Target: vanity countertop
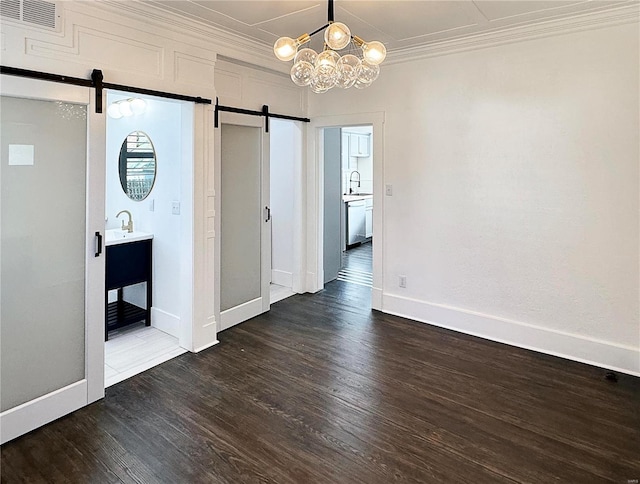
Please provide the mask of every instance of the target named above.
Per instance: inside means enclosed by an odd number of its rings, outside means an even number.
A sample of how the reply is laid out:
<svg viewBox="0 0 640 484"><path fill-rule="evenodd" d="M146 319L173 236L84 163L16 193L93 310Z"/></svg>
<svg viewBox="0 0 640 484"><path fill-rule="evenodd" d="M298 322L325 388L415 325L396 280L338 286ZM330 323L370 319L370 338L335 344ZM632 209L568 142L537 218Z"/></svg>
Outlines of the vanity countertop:
<svg viewBox="0 0 640 484"><path fill-rule="evenodd" d="M362 200L369 199L373 198L373 194L344 194L342 197L344 203L348 202Z"/></svg>
<svg viewBox="0 0 640 484"><path fill-rule="evenodd" d="M130 233L125 230L117 229L109 229L105 231L105 246L109 246L128 243L144 240L151 239L153 238L153 234L140 231L135 231Z"/></svg>

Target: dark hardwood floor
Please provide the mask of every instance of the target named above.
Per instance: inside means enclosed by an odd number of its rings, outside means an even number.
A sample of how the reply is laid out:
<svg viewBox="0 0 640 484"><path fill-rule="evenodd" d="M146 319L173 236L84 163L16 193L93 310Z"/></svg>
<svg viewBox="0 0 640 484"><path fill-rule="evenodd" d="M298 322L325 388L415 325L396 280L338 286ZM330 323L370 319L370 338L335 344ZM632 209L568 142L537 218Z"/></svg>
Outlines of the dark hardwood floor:
<svg viewBox="0 0 640 484"><path fill-rule="evenodd" d="M372 242L370 241L347 250L342 253L342 267L338 274L337 280L363 285L368 287L372 287L373 279L373 269Z"/></svg>
<svg viewBox="0 0 640 484"><path fill-rule="evenodd" d="M342 253L342 266L344 267L366 271L370 273L373 271L372 252L372 241L367 242L347 250Z"/></svg>
<svg viewBox="0 0 640 484"><path fill-rule="evenodd" d="M316 295L297 295L275 304L270 312L219 334L220 344L199 354L186 354L108 389L105 399L1 447L1 482L142 483L355 483L428 482L628 483L640 478L640 379L620 374L617 384L606 380L601 369L495 343L368 310L370 288L336 281Z"/></svg>

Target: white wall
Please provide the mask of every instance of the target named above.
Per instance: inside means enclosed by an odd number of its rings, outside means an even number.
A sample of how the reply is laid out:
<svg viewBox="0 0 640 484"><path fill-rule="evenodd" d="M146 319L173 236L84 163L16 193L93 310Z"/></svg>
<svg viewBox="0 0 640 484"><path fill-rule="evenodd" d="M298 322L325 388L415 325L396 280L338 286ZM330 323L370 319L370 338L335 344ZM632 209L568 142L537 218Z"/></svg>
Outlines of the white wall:
<svg viewBox="0 0 640 484"><path fill-rule="evenodd" d="M494 339L631 372L640 372L639 280L639 175L638 24L628 24L511 44L401 64L383 66L379 79L367 90L336 91L310 97L310 116L385 111L384 183L393 185L393 197L383 197L383 310ZM407 275L407 289L398 288L398 275Z"/></svg>
<svg viewBox="0 0 640 484"><path fill-rule="evenodd" d="M190 208L191 189L183 195L181 183L183 169L189 174L193 156L188 156L191 143L187 143L186 158L184 152L182 136L182 103L145 97L147 104L146 112L140 115L107 120L106 185L106 228L118 228L127 218L125 214L116 219L116 213L126 209L132 213L135 230L153 233L153 305L152 324L177 337L181 311L181 219L190 220L192 216ZM156 155L156 179L150 194L143 201L135 201L128 198L120 184L118 165L120 148L126 136L133 131L144 131L153 143ZM145 302L144 288L139 284L125 290L125 299L143 306ZM108 103L131 96L109 93L107 97ZM181 204L181 215L172 215L172 204L175 200ZM193 116L191 111L187 117ZM190 141L192 134L188 133Z"/></svg>
<svg viewBox="0 0 640 484"><path fill-rule="evenodd" d="M292 287L293 282L294 260L294 183L296 167L301 164L302 150L301 143L302 139L300 126L297 122L274 119L270 122L270 204L272 216L272 282L287 287Z"/></svg>

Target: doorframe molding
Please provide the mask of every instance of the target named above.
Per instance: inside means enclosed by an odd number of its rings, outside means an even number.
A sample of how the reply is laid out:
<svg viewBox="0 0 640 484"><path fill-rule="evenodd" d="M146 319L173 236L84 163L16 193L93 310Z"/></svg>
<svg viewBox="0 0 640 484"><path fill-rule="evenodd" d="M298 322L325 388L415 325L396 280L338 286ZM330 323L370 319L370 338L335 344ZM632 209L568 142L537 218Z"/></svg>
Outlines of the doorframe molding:
<svg viewBox="0 0 640 484"><path fill-rule="evenodd" d="M324 227L324 179L323 128L371 125L373 129L373 198L374 202L373 219L373 270L372 309L382 310L384 226L384 131L385 112L379 112L333 115L313 118L307 129L307 158L308 162L307 181L307 258L307 292L317 292L324 287L323 261L324 249L323 233Z"/></svg>

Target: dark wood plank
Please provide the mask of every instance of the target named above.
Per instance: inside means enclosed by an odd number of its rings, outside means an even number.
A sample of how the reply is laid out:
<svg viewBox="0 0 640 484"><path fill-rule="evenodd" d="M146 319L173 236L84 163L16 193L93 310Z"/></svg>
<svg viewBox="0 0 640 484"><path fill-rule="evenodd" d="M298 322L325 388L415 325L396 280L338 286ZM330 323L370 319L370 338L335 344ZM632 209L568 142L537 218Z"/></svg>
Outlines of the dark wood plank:
<svg viewBox="0 0 640 484"><path fill-rule="evenodd" d="M372 241L367 242L354 247L342 252L342 268L349 268L364 271L369 273L373 272L372 249Z"/></svg>
<svg viewBox="0 0 640 484"><path fill-rule="evenodd" d="M2 482L209 483L271 482L275 483L504 482L626 482L640 478L640 379L620 374L617 384L604 380L605 370L484 340L369 310L370 288L337 281L318 294L293 296L274 305L270 312L219 334L220 344L197 355L186 354L108 389L104 400L2 446Z"/></svg>

